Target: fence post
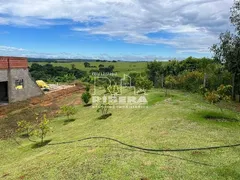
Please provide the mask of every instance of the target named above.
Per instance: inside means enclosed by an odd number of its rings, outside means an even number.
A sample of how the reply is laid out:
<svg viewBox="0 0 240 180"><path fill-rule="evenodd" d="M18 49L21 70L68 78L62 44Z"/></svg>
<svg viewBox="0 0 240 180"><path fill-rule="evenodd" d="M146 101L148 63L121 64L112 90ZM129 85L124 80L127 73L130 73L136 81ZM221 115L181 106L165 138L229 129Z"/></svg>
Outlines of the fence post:
<svg viewBox="0 0 240 180"><path fill-rule="evenodd" d="M205 88L206 87L207 75L208 74L204 73L204 78L203 87Z"/></svg>
<svg viewBox="0 0 240 180"><path fill-rule="evenodd" d="M164 74L162 74L161 79L161 87L164 88Z"/></svg>
<svg viewBox="0 0 240 180"><path fill-rule="evenodd" d="M232 97L234 101L236 99L235 94L235 72L232 76Z"/></svg>

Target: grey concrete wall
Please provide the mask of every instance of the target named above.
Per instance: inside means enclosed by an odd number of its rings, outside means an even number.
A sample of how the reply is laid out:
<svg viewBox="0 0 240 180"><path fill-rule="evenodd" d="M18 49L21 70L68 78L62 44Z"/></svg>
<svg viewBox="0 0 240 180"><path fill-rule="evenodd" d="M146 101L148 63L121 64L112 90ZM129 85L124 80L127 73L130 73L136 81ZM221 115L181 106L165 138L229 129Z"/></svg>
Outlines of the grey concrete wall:
<svg viewBox="0 0 240 180"><path fill-rule="evenodd" d="M43 92L41 90L33 80L32 80L28 71L28 69L10 69L8 73L9 81L8 85L9 91L9 102L23 101L32 97L38 96L43 94ZM20 80L23 79L23 85L24 83L23 89L18 89L18 90L14 87L16 87L15 82L16 80Z"/></svg>
<svg viewBox="0 0 240 180"><path fill-rule="evenodd" d="M8 81L8 70L0 70L0 82Z"/></svg>

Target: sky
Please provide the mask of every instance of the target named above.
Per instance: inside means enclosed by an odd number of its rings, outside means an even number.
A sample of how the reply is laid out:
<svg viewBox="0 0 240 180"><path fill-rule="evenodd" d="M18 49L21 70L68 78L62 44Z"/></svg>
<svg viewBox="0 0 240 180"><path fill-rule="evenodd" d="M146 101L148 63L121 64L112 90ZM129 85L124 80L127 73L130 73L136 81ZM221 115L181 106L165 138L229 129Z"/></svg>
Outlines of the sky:
<svg viewBox="0 0 240 180"><path fill-rule="evenodd" d="M0 0L0 56L14 56L50 58L77 58L136 61L158 60L181 59L191 56L198 57L212 57L209 48L214 44L218 42L218 38L220 33L233 28L229 22L230 9L233 4L233 0L33 0Z"/></svg>

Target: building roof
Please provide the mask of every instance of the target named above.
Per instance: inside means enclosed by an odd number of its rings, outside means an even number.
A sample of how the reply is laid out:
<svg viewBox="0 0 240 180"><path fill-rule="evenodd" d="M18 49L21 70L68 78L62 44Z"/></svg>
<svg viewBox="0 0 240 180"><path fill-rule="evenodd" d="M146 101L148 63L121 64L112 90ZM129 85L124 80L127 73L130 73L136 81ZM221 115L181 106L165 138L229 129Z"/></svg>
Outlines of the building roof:
<svg viewBox="0 0 240 180"><path fill-rule="evenodd" d="M27 58L19 57L14 57L0 56L0 69L8 69L23 68L28 68L28 63Z"/></svg>

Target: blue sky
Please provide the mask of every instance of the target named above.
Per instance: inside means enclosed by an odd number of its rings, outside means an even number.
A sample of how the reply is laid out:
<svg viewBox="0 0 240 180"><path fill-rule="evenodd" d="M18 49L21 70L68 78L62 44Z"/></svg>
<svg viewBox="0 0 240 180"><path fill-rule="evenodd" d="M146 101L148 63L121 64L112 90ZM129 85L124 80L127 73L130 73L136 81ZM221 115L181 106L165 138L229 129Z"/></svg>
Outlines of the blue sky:
<svg viewBox="0 0 240 180"><path fill-rule="evenodd" d="M153 0L149 1L143 0L91 0L87 1L79 0L37 0L33 1L29 0L0 0L0 55L52 58L81 58L129 60L154 60L152 59L167 60L173 58L181 59L188 56L203 57L203 56L210 57L209 48L212 44L217 42L219 33L232 28L229 22L230 8L234 2L230 0L167 0L163 1L159 0Z"/></svg>

